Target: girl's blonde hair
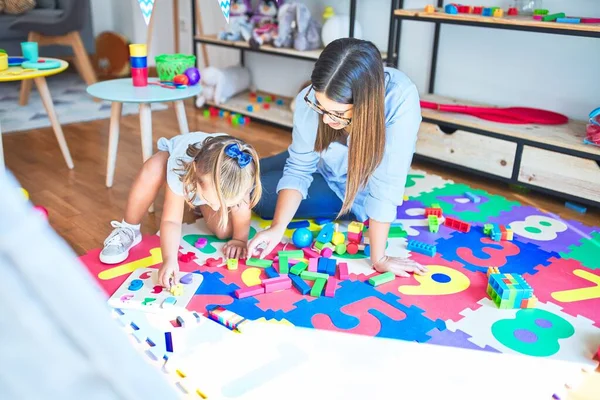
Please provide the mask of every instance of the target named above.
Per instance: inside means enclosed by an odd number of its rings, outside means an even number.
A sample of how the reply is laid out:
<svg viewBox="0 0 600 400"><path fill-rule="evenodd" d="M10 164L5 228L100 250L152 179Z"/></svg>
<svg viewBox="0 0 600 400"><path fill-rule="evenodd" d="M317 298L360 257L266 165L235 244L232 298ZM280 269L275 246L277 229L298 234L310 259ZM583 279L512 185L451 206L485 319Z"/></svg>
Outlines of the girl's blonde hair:
<svg viewBox="0 0 600 400"><path fill-rule="evenodd" d="M189 145L186 154L193 159L189 162L180 161L179 175L183 186L185 201L193 208L193 201L197 196L197 188L203 176L211 176L220 205L220 227L226 227L228 222L228 210L226 202L237 198L241 195L250 194L249 208L253 208L258 202L262 194L262 187L260 179L260 165L258 156L255 149L244 141L230 136L221 135L208 137L203 142Z"/></svg>

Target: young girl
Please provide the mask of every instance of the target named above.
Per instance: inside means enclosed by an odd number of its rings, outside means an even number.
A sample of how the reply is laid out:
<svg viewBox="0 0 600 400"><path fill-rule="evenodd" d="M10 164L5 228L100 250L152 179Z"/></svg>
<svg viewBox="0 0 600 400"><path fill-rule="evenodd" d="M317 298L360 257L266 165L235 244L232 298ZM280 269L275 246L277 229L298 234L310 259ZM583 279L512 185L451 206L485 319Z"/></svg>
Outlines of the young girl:
<svg viewBox="0 0 600 400"><path fill-rule="evenodd" d="M114 229L104 242L104 247L100 254L100 261L107 264L118 264L129 256L129 250L141 241L140 222L163 184L167 183L160 229L160 235L163 264L159 271L159 283L170 289L170 279L178 270L178 254L185 203L192 207L199 207L210 231L220 239L231 238L222 249L226 258L245 258L252 208L257 204L262 192L258 155L253 147L243 141L224 134L211 135L199 132L180 135L170 139L161 138L158 142L158 152L146 161L134 182L128 200L125 216L122 222L115 221L111 223Z"/></svg>

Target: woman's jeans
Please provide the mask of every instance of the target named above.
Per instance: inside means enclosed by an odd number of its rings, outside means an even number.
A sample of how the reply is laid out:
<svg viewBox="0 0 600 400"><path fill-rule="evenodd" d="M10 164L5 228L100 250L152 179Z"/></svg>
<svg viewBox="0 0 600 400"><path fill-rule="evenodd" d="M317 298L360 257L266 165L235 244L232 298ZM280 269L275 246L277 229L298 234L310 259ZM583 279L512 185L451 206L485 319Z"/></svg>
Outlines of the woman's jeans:
<svg viewBox="0 0 600 400"><path fill-rule="evenodd" d="M299 219L328 218L335 219L339 212L342 206L342 202L339 198L329 187L323 176L316 171L313 175L313 182L309 188L307 198L302 201L296 213L294 218ZM263 188L262 198L253 210L262 218L268 220L273 219L277 200L276 188L283 174L283 170L289 153L286 151L268 158L262 159L260 163L261 171L261 180Z"/></svg>

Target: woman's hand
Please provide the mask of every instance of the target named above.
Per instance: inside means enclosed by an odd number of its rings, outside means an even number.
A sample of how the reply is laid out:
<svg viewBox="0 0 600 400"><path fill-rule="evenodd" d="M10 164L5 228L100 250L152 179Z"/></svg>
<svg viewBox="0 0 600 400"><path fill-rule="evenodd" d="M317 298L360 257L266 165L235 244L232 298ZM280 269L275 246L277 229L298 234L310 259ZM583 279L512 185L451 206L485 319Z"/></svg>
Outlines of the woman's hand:
<svg viewBox="0 0 600 400"><path fill-rule="evenodd" d="M410 277L409 273L415 273L419 275L422 275L427 272L426 267L414 261L407 258L395 257L391 257L385 256L380 260L373 264L374 269L380 273L387 272L391 272L398 276L403 277Z"/></svg>
<svg viewBox="0 0 600 400"><path fill-rule="evenodd" d="M158 283L162 286L170 290L172 285L174 285L176 280L176 276L179 271L179 266L177 262L172 262L170 263L163 263L158 272Z"/></svg>
<svg viewBox="0 0 600 400"><path fill-rule="evenodd" d="M236 239L231 239L223 246L222 251L224 255L227 259L233 258L237 259L241 259L246 258L247 248L247 242L242 240Z"/></svg>
<svg viewBox="0 0 600 400"><path fill-rule="evenodd" d="M275 247L279 244L285 231L273 226L263 231L258 232L248 245L248 257L250 258L258 256L258 258L263 258L272 252Z"/></svg>

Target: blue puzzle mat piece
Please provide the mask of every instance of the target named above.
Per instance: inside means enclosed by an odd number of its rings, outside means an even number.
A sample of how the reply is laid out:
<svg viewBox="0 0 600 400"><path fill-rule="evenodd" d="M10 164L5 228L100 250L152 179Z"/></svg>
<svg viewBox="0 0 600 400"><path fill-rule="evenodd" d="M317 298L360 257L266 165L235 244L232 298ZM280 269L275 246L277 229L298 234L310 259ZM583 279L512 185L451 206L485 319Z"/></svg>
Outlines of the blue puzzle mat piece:
<svg viewBox="0 0 600 400"><path fill-rule="evenodd" d="M203 275L204 279L202 283L194 295L231 295L240 287L234 284L226 284L222 281L223 275L218 272L212 272L204 271L206 272L195 271L195 273L200 273Z"/></svg>
<svg viewBox="0 0 600 400"><path fill-rule="evenodd" d="M550 265L549 258L560 256L554 252L547 252L532 244L515 241L505 241L489 243L482 243L480 239L487 237L483 232L481 227L473 226L469 233L454 232L450 238L439 240L436 247L438 253L447 261L457 261L464 265L465 269L474 272L486 272L489 266L500 267L502 273L534 274L539 271L535 268L540 265L545 266Z"/></svg>
<svg viewBox="0 0 600 400"><path fill-rule="evenodd" d="M433 321L422 315L424 310L414 306L408 307L399 302L400 298L392 293L382 294L366 282L352 281L342 281L333 298L320 297L312 301L302 300L296 303L296 309L285 313L281 311L271 313L270 317L279 319L284 318L297 326L315 328L313 320L316 315L327 315L335 327L341 330L351 330L358 328L357 333L369 332L375 336L402 340L424 342L431 338L427 333L433 329L443 330L447 327L442 320ZM379 331L375 332L376 327L372 326L359 328L361 324L370 323L364 318L366 313L377 319L380 326ZM347 314L348 310L350 306L354 315ZM390 317L387 313L395 314ZM341 309L345 308L346 313Z"/></svg>

